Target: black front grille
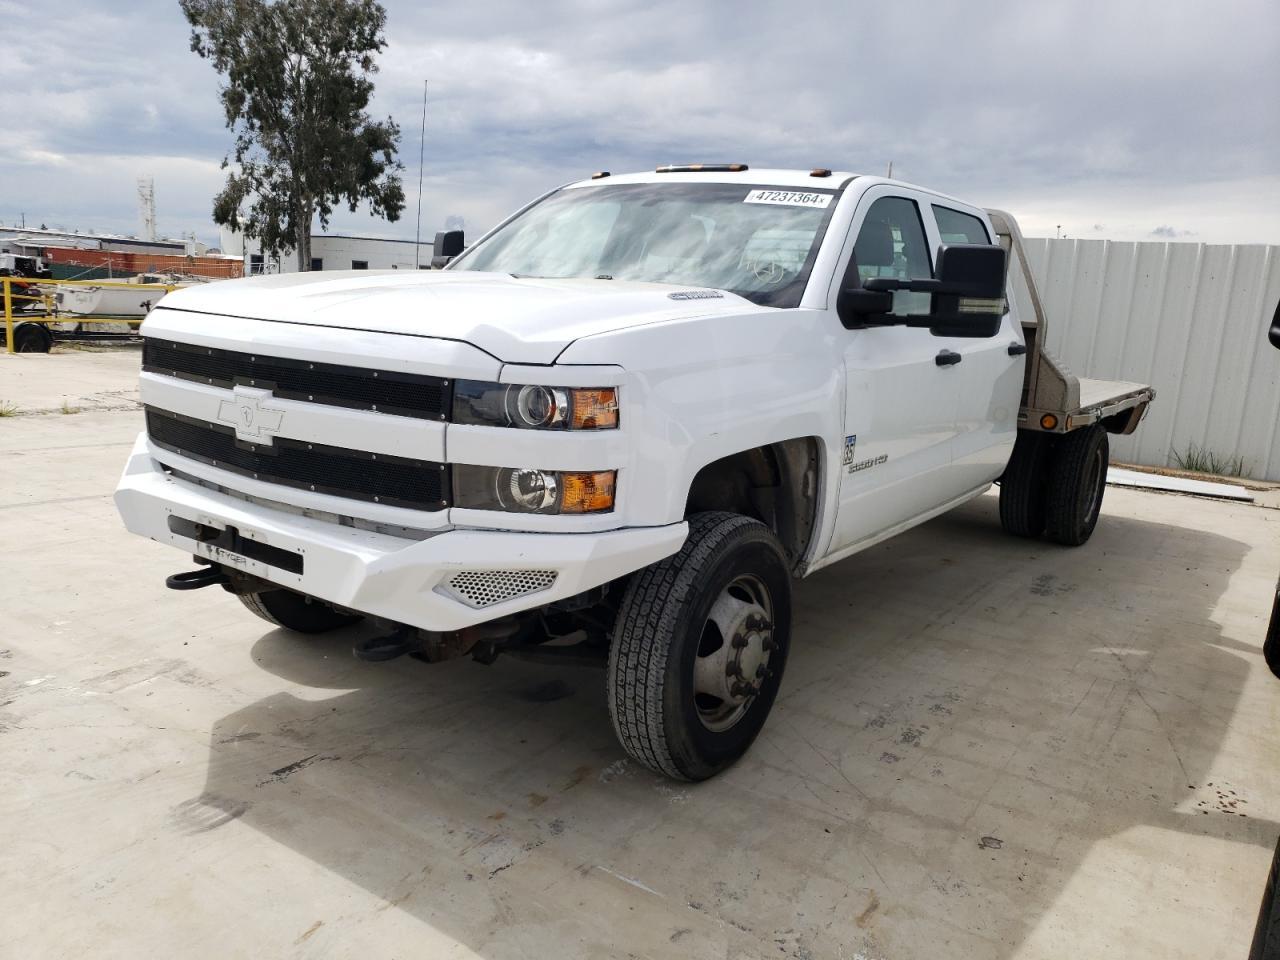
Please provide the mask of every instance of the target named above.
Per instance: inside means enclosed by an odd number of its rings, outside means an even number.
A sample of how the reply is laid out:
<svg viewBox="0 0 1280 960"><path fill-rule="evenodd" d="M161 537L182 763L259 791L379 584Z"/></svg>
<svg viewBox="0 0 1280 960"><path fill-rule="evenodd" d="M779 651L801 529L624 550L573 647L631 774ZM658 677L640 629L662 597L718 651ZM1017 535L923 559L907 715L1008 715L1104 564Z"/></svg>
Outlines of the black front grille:
<svg viewBox="0 0 1280 960"><path fill-rule="evenodd" d="M448 473L441 464L303 442L277 437L272 444L251 444L237 440L233 428L207 423L150 407L146 410L147 433L154 444L189 458L256 479L343 497L429 511L444 509L448 497Z"/></svg>
<svg viewBox="0 0 1280 960"><path fill-rule="evenodd" d="M239 383L269 389L278 397L425 419L447 420L451 394L447 380L430 376L281 358L205 347L148 337L144 340L143 371L229 388Z"/></svg>

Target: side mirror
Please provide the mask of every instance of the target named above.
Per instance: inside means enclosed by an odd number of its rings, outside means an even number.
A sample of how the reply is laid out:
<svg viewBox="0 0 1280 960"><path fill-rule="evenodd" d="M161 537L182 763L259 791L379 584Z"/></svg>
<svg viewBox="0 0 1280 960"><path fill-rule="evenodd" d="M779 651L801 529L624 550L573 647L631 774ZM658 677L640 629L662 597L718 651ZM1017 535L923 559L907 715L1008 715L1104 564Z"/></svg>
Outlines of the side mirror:
<svg viewBox="0 0 1280 960"><path fill-rule="evenodd" d="M930 315L932 332L938 336L969 337L991 337L997 334L1007 307L1005 300L1007 253L1000 245L943 245L938 251L937 268L940 289L935 292Z"/></svg>
<svg viewBox="0 0 1280 960"><path fill-rule="evenodd" d="M893 308L893 294L889 292L874 291L859 287L851 287L840 290L837 299L837 313L844 326L851 329L871 325L883 325L894 322L889 316Z"/></svg>
<svg viewBox="0 0 1280 960"><path fill-rule="evenodd" d="M462 253L465 248L464 231L460 230L438 231L434 239L431 266L438 269L446 265L455 257Z"/></svg>
<svg viewBox="0 0 1280 960"><path fill-rule="evenodd" d="M1005 291L1006 251L999 245L942 245L937 253L937 279L868 278L861 287L842 290L837 301L838 312L846 327L895 324L928 328L937 336L970 337L991 337L997 333L1006 310ZM898 291L933 294L928 314L910 315L892 315L892 296Z"/></svg>
<svg viewBox="0 0 1280 960"><path fill-rule="evenodd" d="M1280 303L1278 303L1268 333L1268 339L1273 347L1280 348Z"/></svg>

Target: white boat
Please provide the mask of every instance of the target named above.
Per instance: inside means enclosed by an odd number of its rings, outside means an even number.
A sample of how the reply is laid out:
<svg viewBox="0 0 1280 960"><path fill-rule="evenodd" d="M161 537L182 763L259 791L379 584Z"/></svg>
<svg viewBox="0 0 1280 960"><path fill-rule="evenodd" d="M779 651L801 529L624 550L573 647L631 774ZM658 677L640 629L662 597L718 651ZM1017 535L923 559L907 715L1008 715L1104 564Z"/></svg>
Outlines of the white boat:
<svg viewBox="0 0 1280 960"><path fill-rule="evenodd" d="M197 282L204 282L204 278L172 278L154 274L144 274L136 277L100 286L96 284L68 286L59 285L55 296L56 310L59 315L118 317L144 317L167 292L165 286L187 286Z"/></svg>

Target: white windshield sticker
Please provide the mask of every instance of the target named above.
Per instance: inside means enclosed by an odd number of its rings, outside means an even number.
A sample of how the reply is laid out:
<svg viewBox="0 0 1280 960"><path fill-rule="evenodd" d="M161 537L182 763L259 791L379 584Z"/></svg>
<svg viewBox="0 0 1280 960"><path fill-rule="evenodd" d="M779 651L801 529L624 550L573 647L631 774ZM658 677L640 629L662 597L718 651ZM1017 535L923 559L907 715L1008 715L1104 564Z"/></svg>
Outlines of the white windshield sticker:
<svg viewBox="0 0 1280 960"><path fill-rule="evenodd" d="M749 203L760 203L824 208L828 207L832 199L832 194L795 191L785 191L758 189L749 192L742 202Z"/></svg>

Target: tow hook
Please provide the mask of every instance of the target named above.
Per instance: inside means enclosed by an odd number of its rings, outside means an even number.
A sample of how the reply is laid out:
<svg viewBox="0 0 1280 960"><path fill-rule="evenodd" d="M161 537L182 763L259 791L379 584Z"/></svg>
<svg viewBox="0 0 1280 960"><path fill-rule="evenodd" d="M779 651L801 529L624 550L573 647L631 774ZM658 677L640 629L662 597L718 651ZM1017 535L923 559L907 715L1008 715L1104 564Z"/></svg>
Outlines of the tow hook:
<svg viewBox="0 0 1280 960"><path fill-rule="evenodd" d="M165 581L166 588L177 590L193 590L215 585L225 585L229 584L229 577L219 568L212 565L198 569L184 572L168 576Z"/></svg>

